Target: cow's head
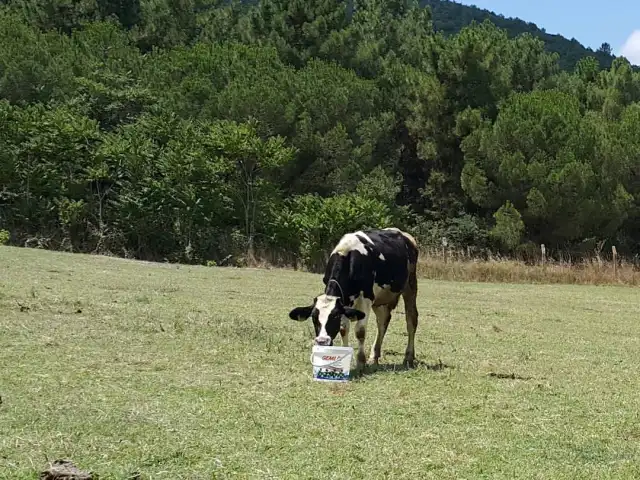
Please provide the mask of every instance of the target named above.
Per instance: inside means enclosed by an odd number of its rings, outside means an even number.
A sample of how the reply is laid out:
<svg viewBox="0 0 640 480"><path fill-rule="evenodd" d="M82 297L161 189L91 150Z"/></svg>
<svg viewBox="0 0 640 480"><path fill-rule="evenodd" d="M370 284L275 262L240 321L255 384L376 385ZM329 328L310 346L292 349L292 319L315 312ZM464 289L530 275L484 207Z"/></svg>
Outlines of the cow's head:
<svg viewBox="0 0 640 480"><path fill-rule="evenodd" d="M315 343L318 345L332 345L335 338L339 332L343 317L346 317L349 321L360 320L364 318L365 314L359 310L345 306L339 297L322 294L314 299L313 305L295 308L288 313L290 318L297 321L304 321L311 316L315 330Z"/></svg>

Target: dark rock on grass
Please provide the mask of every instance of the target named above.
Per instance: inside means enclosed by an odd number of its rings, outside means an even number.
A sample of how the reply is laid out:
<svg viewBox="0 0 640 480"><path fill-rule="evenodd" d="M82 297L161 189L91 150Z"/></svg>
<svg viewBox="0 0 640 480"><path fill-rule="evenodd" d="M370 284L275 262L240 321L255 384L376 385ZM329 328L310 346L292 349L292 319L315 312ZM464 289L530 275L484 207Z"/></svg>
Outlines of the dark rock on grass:
<svg viewBox="0 0 640 480"><path fill-rule="evenodd" d="M55 460L48 468L40 473L40 480L97 480L97 476L90 472L84 472L80 470L72 463L66 460Z"/></svg>

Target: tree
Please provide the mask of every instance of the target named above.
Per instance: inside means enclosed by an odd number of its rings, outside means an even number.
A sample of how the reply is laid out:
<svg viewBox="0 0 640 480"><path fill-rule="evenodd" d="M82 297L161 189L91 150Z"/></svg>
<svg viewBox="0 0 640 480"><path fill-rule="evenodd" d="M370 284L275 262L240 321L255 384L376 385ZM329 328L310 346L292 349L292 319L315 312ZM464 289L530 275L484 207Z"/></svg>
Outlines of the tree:
<svg viewBox="0 0 640 480"><path fill-rule="evenodd" d="M126 29L130 29L139 23L141 19L141 9L140 0L97 0L98 9L103 18L106 18L112 15L116 17L121 25Z"/></svg>
<svg viewBox="0 0 640 480"><path fill-rule="evenodd" d="M296 67L301 67L323 49L324 44L333 33L342 29L347 24L349 15L347 2L332 0L262 0L248 12L248 32L249 40L259 44L267 42L276 47L283 61Z"/></svg>
<svg viewBox="0 0 640 480"><path fill-rule="evenodd" d="M256 133L256 125L252 122L241 124L229 121L220 121L211 125L209 135L207 139L207 145L216 162L223 164L227 179L233 186L233 194L240 204L242 208L244 219L244 231L246 238L246 251L249 261L254 261L254 247L256 232L256 222L260 207L264 206L269 200L268 195L273 193L273 185L270 181L279 170L290 162L295 152L292 148L286 146L283 137L272 137L266 140L261 139Z"/></svg>
<svg viewBox="0 0 640 480"><path fill-rule="evenodd" d="M491 210L509 202L521 213L532 239L543 243L556 245L579 241L592 236L606 238L615 232L623 222L631 200L622 180L624 165L609 141L609 124L597 113L582 116L577 100L568 94L553 90L513 95L502 107L495 124L481 123L463 142L466 161L462 174L462 186L476 204Z"/></svg>
<svg viewBox="0 0 640 480"><path fill-rule="evenodd" d="M612 53L612 48L610 44L606 42L605 42L601 44L601 45L597 50L597 52L602 53L605 55L610 56L614 53Z"/></svg>
<svg viewBox="0 0 640 480"><path fill-rule="evenodd" d="M515 249L520 243L525 227L519 211L515 208L511 202L507 200L505 204L496 211L493 216L496 223L490 233L499 242L509 250Z"/></svg>
<svg viewBox="0 0 640 480"><path fill-rule="evenodd" d="M0 229L9 230L12 241L46 237L51 248L103 251L149 259L202 263L258 255L262 248L315 261L337 233L334 226L356 224L384 224L389 215L434 247L444 235L458 246L496 247L512 251L518 242L539 242L571 249L588 239L614 238L622 253L638 251L640 204L637 104L640 100L640 74L624 59L611 59L607 45L594 52L511 19L503 19L452 3L411 0L347 0L341 1L139 0L14 0L0 3L0 97L5 101L0 108ZM321 223L333 215L341 221Z"/></svg>

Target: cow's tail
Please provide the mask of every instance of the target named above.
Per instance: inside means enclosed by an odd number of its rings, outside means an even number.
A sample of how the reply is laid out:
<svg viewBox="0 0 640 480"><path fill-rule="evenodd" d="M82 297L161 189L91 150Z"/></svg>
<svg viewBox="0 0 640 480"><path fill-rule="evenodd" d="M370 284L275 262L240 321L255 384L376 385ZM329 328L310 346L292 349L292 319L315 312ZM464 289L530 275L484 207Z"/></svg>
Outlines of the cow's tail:
<svg viewBox="0 0 640 480"><path fill-rule="evenodd" d="M410 264L417 265L419 254L419 247L417 242L414 237L410 234L406 232L399 230L397 232L401 233L407 243L407 249L409 257L408 259Z"/></svg>

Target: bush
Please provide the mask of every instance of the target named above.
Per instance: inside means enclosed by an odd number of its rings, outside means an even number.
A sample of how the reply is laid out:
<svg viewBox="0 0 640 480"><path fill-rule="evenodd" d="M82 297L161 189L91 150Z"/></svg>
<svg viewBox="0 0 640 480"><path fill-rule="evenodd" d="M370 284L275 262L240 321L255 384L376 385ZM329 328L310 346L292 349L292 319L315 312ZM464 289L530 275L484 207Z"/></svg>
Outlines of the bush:
<svg viewBox="0 0 640 480"><path fill-rule="evenodd" d="M496 221L496 225L490 230L490 235L506 248L513 251L520 243L524 229L524 225L520 213L509 200L493 215Z"/></svg>
<svg viewBox="0 0 640 480"><path fill-rule="evenodd" d="M304 195L292 197L276 215L271 225L273 242L295 251L303 265L314 271L323 269L328 253L345 233L366 228L387 227L392 225L392 217L389 207L379 200L364 197L351 193L325 198L315 195Z"/></svg>

